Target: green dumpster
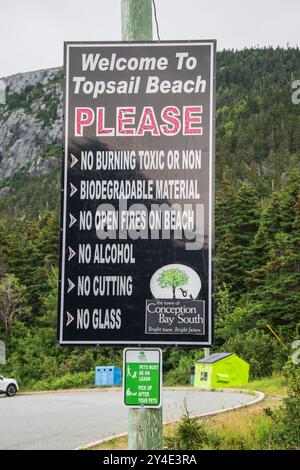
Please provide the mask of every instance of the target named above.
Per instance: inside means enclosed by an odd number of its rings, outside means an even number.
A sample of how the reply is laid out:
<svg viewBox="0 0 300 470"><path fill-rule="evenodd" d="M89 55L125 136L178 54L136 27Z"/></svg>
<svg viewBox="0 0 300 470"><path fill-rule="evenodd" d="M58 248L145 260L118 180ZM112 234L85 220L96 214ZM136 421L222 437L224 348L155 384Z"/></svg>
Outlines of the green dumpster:
<svg viewBox="0 0 300 470"><path fill-rule="evenodd" d="M195 372L194 387L208 388L237 387L246 385L248 383L249 375L249 364L245 361L234 354L230 353L215 353L196 362L195 367Z"/></svg>

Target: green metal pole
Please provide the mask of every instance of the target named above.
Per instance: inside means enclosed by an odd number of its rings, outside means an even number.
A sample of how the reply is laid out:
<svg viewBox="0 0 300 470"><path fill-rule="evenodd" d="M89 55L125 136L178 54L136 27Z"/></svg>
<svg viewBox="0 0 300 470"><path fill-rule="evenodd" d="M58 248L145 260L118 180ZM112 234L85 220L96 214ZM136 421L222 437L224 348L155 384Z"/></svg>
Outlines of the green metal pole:
<svg viewBox="0 0 300 470"><path fill-rule="evenodd" d="M121 12L122 16L122 41L140 41L147 40L151 41L153 39L152 30L152 0L122 0L122 8Z"/></svg>
<svg viewBox="0 0 300 470"><path fill-rule="evenodd" d="M162 408L153 409L141 408L130 408L128 416L128 450L158 450L162 449L162 433L163 427L162 412ZM153 39L152 28L152 0L122 0L122 41L150 41Z"/></svg>

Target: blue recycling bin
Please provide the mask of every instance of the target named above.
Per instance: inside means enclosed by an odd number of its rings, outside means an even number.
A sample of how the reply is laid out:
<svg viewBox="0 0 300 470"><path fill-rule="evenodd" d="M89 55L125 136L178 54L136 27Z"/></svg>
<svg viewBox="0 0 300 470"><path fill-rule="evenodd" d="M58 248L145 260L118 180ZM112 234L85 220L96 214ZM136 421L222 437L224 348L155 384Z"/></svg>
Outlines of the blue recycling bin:
<svg viewBox="0 0 300 470"><path fill-rule="evenodd" d="M195 375L195 366L192 366L190 370L190 385L194 386L192 385L194 385Z"/></svg>
<svg viewBox="0 0 300 470"><path fill-rule="evenodd" d="M113 366L97 366L95 369L95 386L117 386L121 385L122 381L121 374L121 370L119 367Z"/></svg>

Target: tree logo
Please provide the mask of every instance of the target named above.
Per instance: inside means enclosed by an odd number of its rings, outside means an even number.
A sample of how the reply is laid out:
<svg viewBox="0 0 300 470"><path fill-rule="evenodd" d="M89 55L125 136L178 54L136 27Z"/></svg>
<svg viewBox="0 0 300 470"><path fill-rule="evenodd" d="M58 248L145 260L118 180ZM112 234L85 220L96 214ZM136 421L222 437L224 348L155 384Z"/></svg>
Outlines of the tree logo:
<svg viewBox="0 0 300 470"><path fill-rule="evenodd" d="M155 272L150 281L150 289L154 298L159 299L178 299L195 300L198 296L201 289L201 280L197 273L191 268L187 266L179 264L171 264L162 267Z"/></svg>
<svg viewBox="0 0 300 470"><path fill-rule="evenodd" d="M161 272L159 276L157 281L160 287L163 288L171 288L173 293L173 299L176 299L176 288L180 288L178 287L183 286L188 282L189 278L185 271L181 269L177 268L170 268Z"/></svg>
<svg viewBox="0 0 300 470"><path fill-rule="evenodd" d="M140 351L138 357L138 359L142 362L143 362L147 361L147 357L146 356L145 351Z"/></svg>

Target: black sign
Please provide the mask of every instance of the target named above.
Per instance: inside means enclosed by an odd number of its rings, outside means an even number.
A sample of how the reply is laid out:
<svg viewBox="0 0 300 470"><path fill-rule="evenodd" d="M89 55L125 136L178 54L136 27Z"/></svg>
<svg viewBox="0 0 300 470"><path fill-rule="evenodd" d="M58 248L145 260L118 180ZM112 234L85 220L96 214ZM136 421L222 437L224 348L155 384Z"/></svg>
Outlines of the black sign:
<svg viewBox="0 0 300 470"><path fill-rule="evenodd" d="M127 43L65 43L64 141L62 193L60 300L58 336L60 344L80 345L147 344L208 346L212 344L213 297L213 218L215 71L215 41L195 42Z"/></svg>

